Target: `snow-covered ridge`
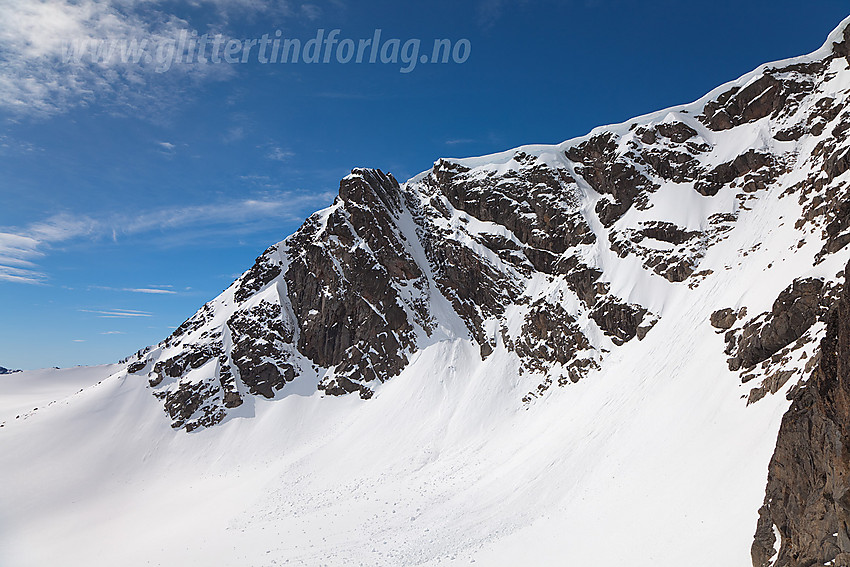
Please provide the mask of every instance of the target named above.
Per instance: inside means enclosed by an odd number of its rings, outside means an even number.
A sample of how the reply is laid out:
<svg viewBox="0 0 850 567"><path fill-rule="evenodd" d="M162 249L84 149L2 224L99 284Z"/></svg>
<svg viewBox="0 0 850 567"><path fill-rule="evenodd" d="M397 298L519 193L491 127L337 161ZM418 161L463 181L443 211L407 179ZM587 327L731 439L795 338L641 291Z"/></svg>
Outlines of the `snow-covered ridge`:
<svg viewBox="0 0 850 567"><path fill-rule="evenodd" d="M622 135L631 130L635 124L662 122L674 116L681 120L681 114L695 116L700 114L707 103L716 99L722 94L736 88L740 90L764 75L765 71L822 61L835 56L834 45L845 42L844 32L850 23L850 15L828 35L823 45L810 54L788 58L762 64L738 78L727 82L713 89L695 101L676 105L635 117L620 123L597 126L588 133L554 145L540 144L525 145L501 152L474 157L456 158L445 158L451 161L470 167L483 165L504 163L511 160L514 154L522 152L537 156L545 153L557 154L569 148L580 144L597 135L610 132ZM411 178L410 182L417 182L429 174L431 170L427 170Z"/></svg>
<svg viewBox="0 0 850 567"><path fill-rule="evenodd" d="M572 383L599 369L609 353L633 339L642 339L679 298L697 295L699 287L712 287L723 272L742 268L742 258L771 242L771 251L796 258L793 270L760 288L772 290L765 297L733 300L734 308L748 307L751 318L769 311L773 299L799 277L825 278L830 289L839 270L818 265L843 249L844 235L833 219L841 199L848 79L843 27L813 54L766 65L711 92L697 102L660 111L553 146L530 146L479 158L439 160L430 171L403 184L377 170L355 170L341 182L339 197L331 207L312 216L296 234L267 250L248 271L165 341L131 360L127 372L147 381L177 427L192 429L222 421L251 396L273 397L312 388L335 395L357 392L363 398L371 398L377 385L400 373L418 352L437 341L471 340L484 360L499 348L509 353L531 386L522 400L530 401L554 384ZM751 347L730 335L726 354L738 360L762 362L743 350ZM753 401L778 387L756 380ZM778 350L792 332L759 353L771 356ZM758 336L763 322L746 319L740 322ZM775 273L786 257L764 263ZM827 265L841 266L842 253Z"/></svg>

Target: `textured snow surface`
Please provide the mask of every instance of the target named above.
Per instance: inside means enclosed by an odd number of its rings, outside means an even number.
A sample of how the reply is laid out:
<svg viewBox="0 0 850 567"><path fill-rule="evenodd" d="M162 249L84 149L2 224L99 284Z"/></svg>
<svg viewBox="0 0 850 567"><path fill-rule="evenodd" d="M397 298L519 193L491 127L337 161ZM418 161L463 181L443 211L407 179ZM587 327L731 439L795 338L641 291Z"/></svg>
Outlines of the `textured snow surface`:
<svg viewBox="0 0 850 567"><path fill-rule="evenodd" d="M679 319L649 335L640 349L625 346L608 372L560 390L528 409L516 402L528 385L518 384L509 362L496 354L483 363L467 341L444 341L424 351L402 375L384 385L373 400L291 395L275 401L257 403L255 416L188 434L172 431L143 383L116 376L21 419L6 422L0 433L0 486L13 489L0 491L0 563L7 566L50 565L355 565L467 564L473 559L484 565L680 565L683 556L692 565L745 565L779 421L787 403L778 395L746 408L739 387L715 352L718 348L693 321L707 315L695 304ZM62 375L26 373L34 382Z"/></svg>

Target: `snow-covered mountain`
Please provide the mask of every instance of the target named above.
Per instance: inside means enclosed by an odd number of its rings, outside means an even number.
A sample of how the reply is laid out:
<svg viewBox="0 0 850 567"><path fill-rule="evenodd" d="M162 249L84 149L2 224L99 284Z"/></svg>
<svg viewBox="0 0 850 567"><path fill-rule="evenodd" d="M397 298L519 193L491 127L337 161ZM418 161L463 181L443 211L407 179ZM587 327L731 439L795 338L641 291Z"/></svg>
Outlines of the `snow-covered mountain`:
<svg viewBox="0 0 850 567"><path fill-rule="evenodd" d="M400 565L456 563L562 565L841 565L850 547L843 501L850 479L835 469L844 452L829 453L845 431L833 390L843 387L845 367L826 369L821 346L837 353L844 278L850 244L850 18L812 55L767 64L694 102L640 117L554 146L530 146L474 159L444 159L403 185L378 169L356 169L342 181L334 205L311 216L295 234L266 250L246 272L163 341L116 366L73 371L72 387L59 387L61 372L25 373L1 379L0 482L0 563L12 565L202 564ZM811 380L820 384L818 403L811 401Z"/></svg>

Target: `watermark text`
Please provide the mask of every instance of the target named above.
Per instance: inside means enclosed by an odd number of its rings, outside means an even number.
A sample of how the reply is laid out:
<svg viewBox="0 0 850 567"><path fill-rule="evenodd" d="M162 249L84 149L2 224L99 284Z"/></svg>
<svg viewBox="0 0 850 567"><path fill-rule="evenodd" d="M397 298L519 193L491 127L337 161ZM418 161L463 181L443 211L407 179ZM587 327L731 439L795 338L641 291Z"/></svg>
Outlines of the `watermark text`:
<svg viewBox="0 0 850 567"><path fill-rule="evenodd" d="M463 64L469 59L472 49L469 39L435 39L431 42L413 39L384 38L383 29L375 29L371 37L354 39L343 37L341 29L317 29L316 35L306 40L285 37L281 29L254 39L237 39L218 34L197 34L183 29L175 39L154 40L145 39L87 39L66 44L63 55L63 63L122 64L142 64L150 66L158 73L165 73L178 64L245 64L249 63L270 64L385 64L398 65L400 73L411 73L419 64Z"/></svg>

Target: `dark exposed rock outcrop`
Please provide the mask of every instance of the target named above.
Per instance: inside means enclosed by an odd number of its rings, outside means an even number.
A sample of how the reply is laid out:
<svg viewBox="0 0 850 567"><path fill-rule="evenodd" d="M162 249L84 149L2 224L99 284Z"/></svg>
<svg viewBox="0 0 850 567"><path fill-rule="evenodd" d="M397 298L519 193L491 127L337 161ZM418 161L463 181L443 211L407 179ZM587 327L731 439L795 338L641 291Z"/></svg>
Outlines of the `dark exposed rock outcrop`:
<svg viewBox="0 0 850 567"><path fill-rule="evenodd" d="M615 344L623 344L635 338L648 310L640 306L626 303L615 297L610 297L596 306L590 315L603 331L612 338Z"/></svg>
<svg viewBox="0 0 850 567"><path fill-rule="evenodd" d="M734 325L738 318L737 312L730 308L726 308L724 309L718 310L712 313L710 320L711 325L716 328L722 330L730 329Z"/></svg>
<svg viewBox="0 0 850 567"><path fill-rule="evenodd" d="M831 306L825 338L821 341L819 363L807 383L791 393L792 405L783 419L770 467L764 505L759 512L759 519L752 550L753 566L758 567L806 567L814 565L850 566L850 287L846 284L840 299Z"/></svg>
<svg viewBox="0 0 850 567"><path fill-rule="evenodd" d="M730 370L748 369L769 358L802 336L817 320L827 307L822 304L822 292L825 286L821 279L796 279L789 287L782 291L774 302L771 311L757 316L748 321L739 332L731 332L726 334L727 352L733 355L728 362Z"/></svg>
<svg viewBox="0 0 850 567"><path fill-rule="evenodd" d="M376 170L355 170L354 174L343 180L340 186L339 206L330 213L323 226L315 221L307 223L289 242L290 263L285 275L287 295L299 328L297 345L300 352L321 367L336 367L335 375L319 387L332 394L359 392L362 397L370 397L371 389L363 383L385 380L397 374L407 362L405 351L413 346L414 323L427 328L427 306L413 298L405 302L397 285L424 291L428 285L421 270L408 251L405 238L396 228L394 217L402 210L399 183L393 177ZM405 307L415 314L414 322L409 320Z"/></svg>
<svg viewBox="0 0 850 567"><path fill-rule="evenodd" d="M575 318L559 305L540 300L532 305L525 319L519 340L512 346L519 356L526 360L528 365L539 370L544 370L553 363L565 365L574 359L578 351L591 348L591 344L578 326Z"/></svg>
<svg viewBox="0 0 850 567"><path fill-rule="evenodd" d="M703 175L695 184L695 189L701 194L707 196L714 196L724 186L751 172L765 168L765 172L759 179L762 188L774 175L770 168L773 163L773 158L769 155L750 150L730 162L721 164ZM750 179L754 184L756 179Z"/></svg>
<svg viewBox="0 0 850 567"><path fill-rule="evenodd" d="M575 169L594 190L607 197L597 202L596 211L603 226L610 226L618 219L633 205L645 202L646 194L657 188L657 184L642 174L631 160L627 152L623 152L618 146L616 138L610 132L593 137L579 145L567 150L566 156L576 164Z"/></svg>
<svg viewBox="0 0 850 567"><path fill-rule="evenodd" d="M233 344L231 356L242 381L248 388L250 393L270 398L287 383L295 379L296 369L289 363L290 355L286 346L293 340L293 330L287 327L285 320L281 316L281 306L262 300L258 305L234 314L227 322ZM230 391L230 405L235 404L238 395L232 385L232 374L227 357L219 357L222 387Z"/></svg>

